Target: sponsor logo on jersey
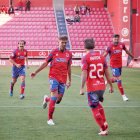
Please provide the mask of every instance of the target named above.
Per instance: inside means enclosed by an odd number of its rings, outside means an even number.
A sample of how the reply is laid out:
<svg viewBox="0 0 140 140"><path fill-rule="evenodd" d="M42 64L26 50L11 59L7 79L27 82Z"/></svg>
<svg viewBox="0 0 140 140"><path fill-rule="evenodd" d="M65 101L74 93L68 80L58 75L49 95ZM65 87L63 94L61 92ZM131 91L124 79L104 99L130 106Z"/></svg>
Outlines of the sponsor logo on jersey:
<svg viewBox="0 0 140 140"><path fill-rule="evenodd" d="M56 58L56 61L59 62L66 62L68 61L64 58Z"/></svg>

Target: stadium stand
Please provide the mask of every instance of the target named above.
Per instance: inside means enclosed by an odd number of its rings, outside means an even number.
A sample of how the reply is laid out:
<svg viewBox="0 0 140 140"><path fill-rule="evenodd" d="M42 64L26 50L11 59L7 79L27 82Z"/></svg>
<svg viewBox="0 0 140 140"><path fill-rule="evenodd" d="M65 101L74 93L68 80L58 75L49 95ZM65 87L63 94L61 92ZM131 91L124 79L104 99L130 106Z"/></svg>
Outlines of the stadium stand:
<svg viewBox="0 0 140 140"><path fill-rule="evenodd" d="M27 44L27 49L34 50L49 50L56 46L58 42L57 40L58 34L68 33L67 32L68 29L70 43L68 45L69 49L71 43L71 49L74 50L81 50L83 46L83 40L88 37L94 37L96 42L96 49L101 49L101 50L105 49L107 45L111 42L111 38L113 33L113 29L111 23L108 13L104 8L91 8L91 10L90 15L80 15L81 19L82 20L71 25L63 25L63 24L65 20L63 16L67 14L74 15L74 12L72 7L65 7L65 13L58 11L54 11L53 7L34 7L28 12L17 12L15 16L12 16L10 20L4 24L0 26L0 49L3 50L12 50L16 46L18 41L21 39L26 40ZM4 15L0 18L5 21L8 15ZM56 14L57 19L55 19L55 12ZM56 22L59 26L57 27ZM57 33L57 28L58 28L58 32Z"/></svg>
<svg viewBox="0 0 140 140"><path fill-rule="evenodd" d="M57 30L55 17L53 8L51 7L33 7L31 11L27 12L17 12L16 15L11 17L11 19L4 24L2 25L0 25L0 33L1 31L0 38L0 49L3 50L10 50L14 48L17 46L17 42L21 39L26 40L27 44L27 49L33 50L32 49L38 50L45 49L52 49L53 45L54 47L56 46L58 42L57 39L58 35ZM3 15L2 17L1 15L1 20L3 20L3 21L7 19L9 15Z"/></svg>
<svg viewBox="0 0 140 140"><path fill-rule="evenodd" d="M112 27L110 19L107 11L103 8L91 8L91 10L90 15L80 15L81 19L81 21L79 22L77 22L71 25L68 25L68 29L69 35L71 40L72 48L73 49L77 50L78 48L80 50L83 46L83 40L88 37L92 37L95 38L96 44L96 49L99 49L104 50L109 43L111 42L111 38L113 33L113 27ZM65 14L75 15L72 7L65 7Z"/></svg>

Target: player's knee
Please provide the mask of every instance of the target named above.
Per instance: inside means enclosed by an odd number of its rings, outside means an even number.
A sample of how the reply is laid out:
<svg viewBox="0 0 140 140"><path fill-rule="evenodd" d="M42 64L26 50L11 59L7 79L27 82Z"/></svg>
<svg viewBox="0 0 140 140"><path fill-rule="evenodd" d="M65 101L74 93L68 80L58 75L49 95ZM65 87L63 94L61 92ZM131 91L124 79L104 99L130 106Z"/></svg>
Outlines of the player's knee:
<svg viewBox="0 0 140 140"><path fill-rule="evenodd" d="M56 102L56 104L59 104L61 102L62 98L58 98Z"/></svg>
<svg viewBox="0 0 140 140"><path fill-rule="evenodd" d="M88 105L92 108L96 108L98 106L99 102L100 101L96 102L93 102Z"/></svg>

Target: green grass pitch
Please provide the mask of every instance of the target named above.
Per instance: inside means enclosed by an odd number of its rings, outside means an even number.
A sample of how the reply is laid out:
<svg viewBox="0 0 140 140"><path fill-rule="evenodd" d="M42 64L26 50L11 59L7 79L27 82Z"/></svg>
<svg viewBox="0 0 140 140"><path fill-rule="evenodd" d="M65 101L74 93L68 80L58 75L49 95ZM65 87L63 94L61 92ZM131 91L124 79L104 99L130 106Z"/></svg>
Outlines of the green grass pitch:
<svg viewBox="0 0 140 140"><path fill-rule="evenodd" d="M11 67L0 67L0 140L103 140L140 140L140 69L123 68L123 72L122 76L124 89L127 95L130 100L127 102L123 102L116 85L114 85L116 91L112 94L109 94L107 89L105 95L105 100L103 104L106 114L109 125L109 135L105 137L97 136L98 128L93 119L91 114L90 109L87 104L86 95L82 96L79 95L80 81L80 72L81 72L79 67L72 68L72 85L70 89L66 90L65 95L61 104L56 106L56 110L54 116L55 126L47 126L47 109L43 110L42 107L42 102L44 94L49 94L48 73L48 68L39 73L34 79L30 79L29 75L37 67L32 67L27 71L26 84L26 97L23 101L19 99L20 82L19 78L14 90L14 96L9 98L9 87L11 79Z"/></svg>

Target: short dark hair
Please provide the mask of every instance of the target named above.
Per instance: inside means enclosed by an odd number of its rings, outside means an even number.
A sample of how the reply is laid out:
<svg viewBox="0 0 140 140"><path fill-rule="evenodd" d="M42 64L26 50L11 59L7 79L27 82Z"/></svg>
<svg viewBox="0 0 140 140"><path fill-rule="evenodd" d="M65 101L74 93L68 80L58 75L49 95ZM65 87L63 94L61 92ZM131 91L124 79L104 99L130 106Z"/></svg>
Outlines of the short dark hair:
<svg viewBox="0 0 140 140"><path fill-rule="evenodd" d="M59 35L59 40L68 40L68 39L67 35L61 35L60 37Z"/></svg>
<svg viewBox="0 0 140 140"><path fill-rule="evenodd" d="M88 38L84 40L84 48L89 50L90 49L94 49L95 47L95 42L93 38Z"/></svg>
<svg viewBox="0 0 140 140"><path fill-rule="evenodd" d="M19 44L20 42L24 42L24 45L26 45L26 41L25 40L21 40L17 43Z"/></svg>
<svg viewBox="0 0 140 140"><path fill-rule="evenodd" d="M119 38L121 36L119 34L115 34L114 33L113 38Z"/></svg>

